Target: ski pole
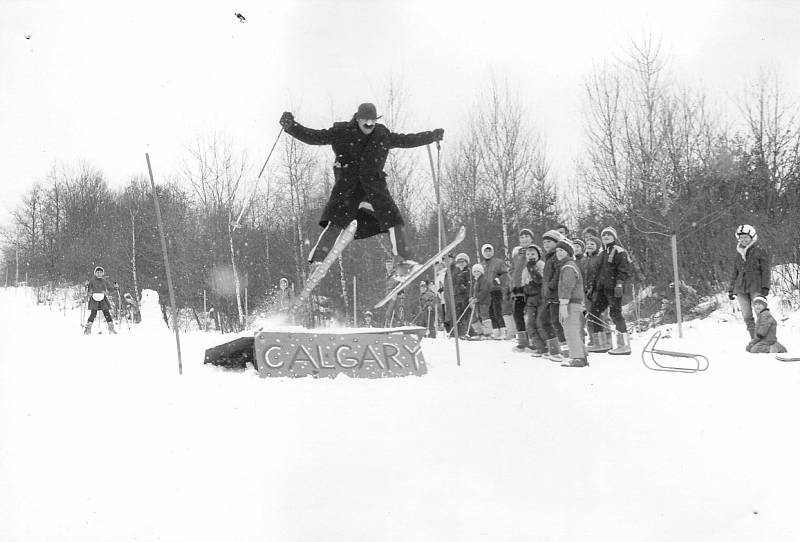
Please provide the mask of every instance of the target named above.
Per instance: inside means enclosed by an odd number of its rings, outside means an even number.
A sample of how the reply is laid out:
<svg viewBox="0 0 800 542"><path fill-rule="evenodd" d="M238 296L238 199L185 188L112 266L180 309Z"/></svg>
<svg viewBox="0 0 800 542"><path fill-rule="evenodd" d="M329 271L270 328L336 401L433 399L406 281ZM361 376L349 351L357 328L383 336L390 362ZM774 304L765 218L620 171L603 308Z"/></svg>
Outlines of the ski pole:
<svg viewBox="0 0 800 542"><path fill-rule="evenodd" d="M245 211L249 206L250 202L254 195L258 185L258 183L277 144L284 130L282 126L265 161L254 183L250 193L241 210L236 220L232 225L232 231L235 231L238 227Z"/></svg>
<svg viewBox="0 0 800 542"><path fill-rule="evenodd" d="M456 330L458 325L463 318L469 309L470 311L471 304L468 304L466 308L463 310L461 314L456 321L456 323L454 327L453 326L448 334L448 336L452 334L454 330Z"/></svg>

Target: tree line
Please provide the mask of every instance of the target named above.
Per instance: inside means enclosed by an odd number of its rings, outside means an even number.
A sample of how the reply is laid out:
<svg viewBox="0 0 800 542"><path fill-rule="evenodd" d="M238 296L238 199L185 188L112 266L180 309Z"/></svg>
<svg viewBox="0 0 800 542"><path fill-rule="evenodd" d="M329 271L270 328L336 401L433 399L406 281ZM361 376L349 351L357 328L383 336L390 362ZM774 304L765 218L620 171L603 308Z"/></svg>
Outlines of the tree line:
<svg viewBox="0 0 800 542"><path fill-rule="evenodd" d="M681 279L702 294L724 289L732 265L735 225L754 224L776 263L798 262L800 227L800 137L797 97L782 91L777 75L765 73L756 79L738 105L736 118L726 117L702 90L682 86L668 75L668 67L655 39L634 43L620 60L597 65L587 76L583 87L585 139L573 178L556 178L548 158L545 135L538 130L519 93L493 79L465 113L461 134L446 139L443 151L391 153L386 166L387 178L421 259L434 252L438 244L437 197L433 179L437 173L445 236L451 236L462 223L468 227L468 238L460 249L477 261L481 244L491 242L499 255L510 256L519 228L527 227L539 234L563 222L576 232L587 226L614 226L636 262L636 283L666 289L672 279L669 235L678 235ZM234 227L255 181L257 165L229 139L219 134L204 134L187 147L181 169L158 181L157 193L164 217L177 301L181 306L202 309L204 302L243 326L248 312L267 305L281 276L299 288L305 279L307 252L319 233L318 218L332 185L332 153L283 137L238 226ZM111 188L103 172L87 163L55 166L24 195L2 236L2 252L5 277L17 278L17 265L29 283L81 283L98 264L125 290L138 296L143 288L155 289L166 299L166 284L149 182L144 176L131 177L122 188ZM319 287L342 317L353 315L353 279L360 313L387 291L386 260L391 258L389 239L381 236L353 243ZM402 90L392 83L379 107L393 131L416 131L413 123L407 122Z"/></svg>

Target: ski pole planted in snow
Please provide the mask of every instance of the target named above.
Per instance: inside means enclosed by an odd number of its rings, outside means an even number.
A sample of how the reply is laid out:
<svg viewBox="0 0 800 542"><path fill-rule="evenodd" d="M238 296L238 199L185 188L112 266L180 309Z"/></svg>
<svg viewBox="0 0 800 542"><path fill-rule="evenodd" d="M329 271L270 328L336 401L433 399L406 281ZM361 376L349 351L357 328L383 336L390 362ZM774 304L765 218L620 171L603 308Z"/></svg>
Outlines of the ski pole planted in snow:
<svg viewBox="0 0 800 542"><path fill-rule="evenodd" d="M145 154L152 190L153 198L161 244L165 267L171 307L172 311L173 326L176 340L179 374L182 374L182 365L180 339L176 304L168 256L164 227L152 171L149 154Z"/></svg>

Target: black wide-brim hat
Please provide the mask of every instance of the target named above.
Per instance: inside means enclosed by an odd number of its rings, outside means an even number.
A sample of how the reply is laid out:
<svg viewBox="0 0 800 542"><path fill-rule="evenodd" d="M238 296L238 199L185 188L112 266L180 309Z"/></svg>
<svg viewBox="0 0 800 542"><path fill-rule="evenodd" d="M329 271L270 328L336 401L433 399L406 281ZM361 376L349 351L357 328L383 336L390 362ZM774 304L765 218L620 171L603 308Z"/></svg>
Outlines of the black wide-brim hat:
<svg viewBox="0 0 800 542"><path fill-rule="evenodd" d="M363 103L358 106L358 109L354 117L357 119L372 120L376 120L380 118L377 114L376 108L374 104L370 103Z"/></svg>

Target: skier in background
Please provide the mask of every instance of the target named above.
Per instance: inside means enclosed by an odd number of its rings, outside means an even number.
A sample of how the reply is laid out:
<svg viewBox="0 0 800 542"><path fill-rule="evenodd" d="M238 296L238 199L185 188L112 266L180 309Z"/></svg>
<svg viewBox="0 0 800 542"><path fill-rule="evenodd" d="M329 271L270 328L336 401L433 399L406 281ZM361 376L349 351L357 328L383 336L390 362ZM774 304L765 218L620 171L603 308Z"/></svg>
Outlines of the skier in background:
<svg viewBox="0 0 800 542"><path fill-rule="evenodd" d="M85 284L88 297L88 307L90 314L84 328L84 334L89 335L98 310L101 310L106 320L109 333L116 334L116 332L110 312L111 307L107 295L111 293L112 287L104 276L104 268L98 265L94 270L94 276L91 280L87 280ZM113 288L118 290L118 284L114 282Z"/></svg>
<svg viewBox="0 0 800 542"><path fill-rule="evenodd" d="M442 140L444 131L440 128L432 131L410 134L393 133L386 126L375 122L380 118L373 103L361 103L350 121L334 123L331 128L319 130L307 128L296 122L292 113L284 112L280 119L280 124L289 135L305 143L313 145L331 145L335 155L334 170L334 185L319 222L324 229L308 257L313 269L315 263L322 262L334 245L339 235L354 219L358 221L355 239L367 238L382 233L389 233L395 265L395 274L399 277L408 273L417 265L406 238L403 218L389 191L383 169L389 150L395 148L409 148L421 146Z"/></svg>

